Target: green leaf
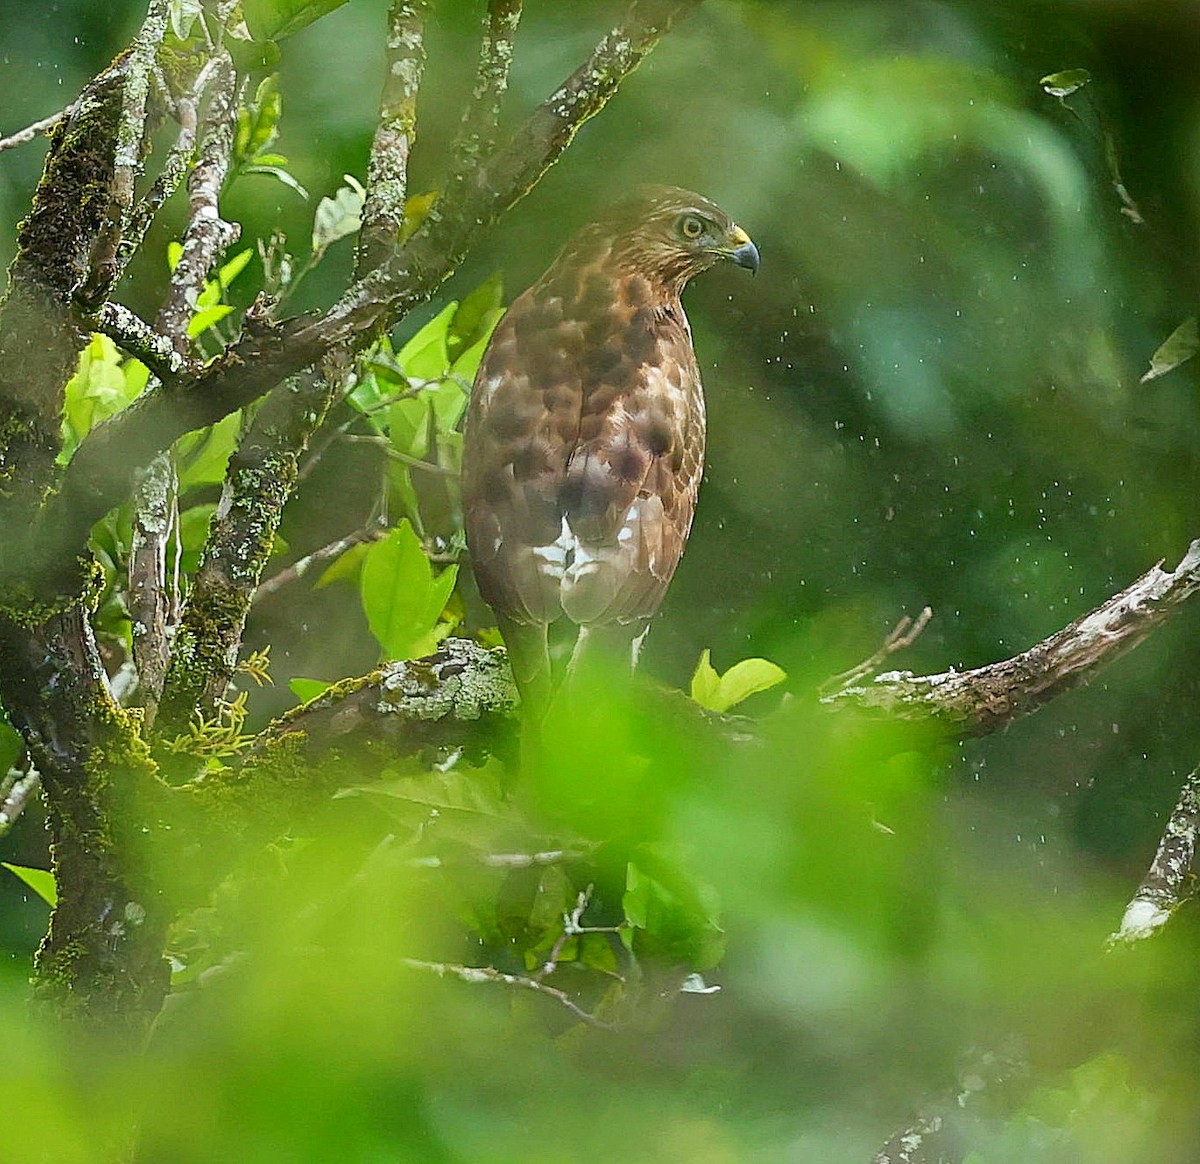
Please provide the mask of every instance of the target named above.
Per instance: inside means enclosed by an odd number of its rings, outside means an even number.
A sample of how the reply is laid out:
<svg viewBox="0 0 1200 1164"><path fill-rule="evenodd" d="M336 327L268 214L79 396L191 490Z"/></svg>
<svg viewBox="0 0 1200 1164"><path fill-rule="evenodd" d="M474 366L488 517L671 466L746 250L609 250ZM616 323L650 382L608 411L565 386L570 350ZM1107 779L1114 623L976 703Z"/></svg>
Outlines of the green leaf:
<svg viewBox="0 0 1200 1164"><path fill-rule="evenodd" d="M235 141L235 156L243 163L254 161L260 153L268 149L276 139L278 124L282 111L282 98L278 91L276 77L272 75L267 77L260 83L250 104L239 108Z"/></svg>
<svg viewBox="0 0 1200 1164"><path fill-rule="evenodd" d="M389 436L392 446L398 451L408 456L422 458L426 455L429 445L431 410L425 398L407 397L394 402L387 410L387 417Z"/></svg>
<svg viewBox="0 0 1200 1164"><path fill-rule="evenodd" d="M427 394L439 433L448 434L455 430L468 404L468 393L458 381L448 379L428 390Z"/></svg>
<svg viewBox="0 0 1200 1164"><path fill-rule="evenodd" d="M309 678L295 677L289 681L289 688L303 704L321 695L333 685L333 683Z"/></svg>
<svg viewBox="0 0 1200 1164"><path fill-rule="evenodd" d="M0 865L10 871L52 908L57 904L57 890L54 876L51 872L46 870L18 865L0 861Z"/></svg>
<svg viewBox="0 0 1200 1164"><path fill-rule="evenodd" d="M107 336L94 334L82 352L77 369L65 387L63 436L64 446L60 461L68 460L73 451L94 426L125 408L140 392L145 382L140 371L127 375L121 353Z"/></svg>
<svg viewBox="0 0 1200 1164"><path fill-rule="evenodd" d="M485 319L485 325L478 339L455 358L450 369L452 373L469 383L474 380L488 343L496 326L504 314L504 310L498 308Z"/></svg>
<svg viewBox="0 0 1200 1164"><path fill-rule="evenodd" d="M242 172L260 174L272 176L299 195L303 200L308 201L310 197L308 190L290 172L279 165L255 162L245 166Z"/></svg>
<svg viewBox="0 0 1200 1164"><path fill-rule="evenodd" d="M458 305L452 302L421 328L397 353L396 359L406 378L421 380L439 379L449 371L450 361L447 344L449 329Z"/></svg>
<svg viewBox="0 0 1200 1164"><path fill-rule="evenodd" d="M502 313L503 284L501 274L496 272L467 295L456 309L448 332L448 347L451 358L455 359L467 348L488 336L495 322Z"/></svg>
<svg viewBox="0 0 1200 1164"><path fill-rule="evenodd" d="M367 551L360 580L361 600L370 628L388 659L409 659L431 654L448 629L447 623L439 626L440 618L455 584L458 568L452 565L435 578L427 556L409 522L405 520Z"/></svg>
<svg viewBox="0 0 1200 1164"><path fill-rule="evenodd" d="M217 305L200 308L189 322L187 332L189 338L196 338L225 318L235 310L233 306L226 304L215 304Z"/></svg>
<svg viewBox="0 0 1200 1164"><path fill-rule="evenodd" d="M488 851L510 839L518 817L502 798L497 780L484 770L461 771L453 768L445 772L435 771L403 776L370 784L350 786L339 791L334 798L361 797L369 800L386 813L389 818L411 830L433 831L439 839L458 841L478 851Z"/></svg>
<svg viewBox="0 0 1200 1164"><path fill-rule="evenodd" d="M176 37L183 42L189 38L194 23L201 11L201 0L170 0L169 11L171 28Z"/></svg>
<svg viewBox="0 0 1200 1164"><path fill-rule="evenodd" d="M250 247L236 254L219 267L218 280L221 286L228 287L244 270L253 256L253 251Z"/></svg>
<svg viewBox="0 0 1200 1164"><path fill-rule="evenodd" d="M255 41L279 40L291 35L341 7L348 0L243 0L243 11L247 27Z"/></svg>
<svg viewBox="0 0 1200 1164"><path fill-rule="evenodd" d="M1049 95L1062 99L1072 94L1091 81L1090 71L1080 68L1053 73L1040 78L1039 83Z"/></svg>
<svg viewBox="0 0 1200 1164"><path fill-rule="evenodd" d="M724 713L754 694L770 689L787 679L786 672L775 664L758 657L740 661L723 674L718 674L710 663L710 652L706 649L702 654L692 679L690 693L693 700L708 710Z"/></svg>
<svg viewBox="0 0 1200 1164"><path fill-rule="evenodd" d="M1200 329L1197 318L1193 316L1182 322L1156 350L1151 357L1149 370L1140 378L1139 383L1144 384L1163 376L1191 359L1200 347Z"/></svg>
<svg viewBox="0 0 1200 1164"><path fill-rule="evenodd" d="M332 197L322 198L315 211L312 244L314 260L318 260L332 243L357 232L361 225L361 214L365 197L365 189L353 176L346 174L344 178L346 184L338 189Z"/></svg>
<svg viewBox="0 0 1200 1164"><path fill-rule="evenodd" d="M691 698L702 707L712 709L718 698L720 686L720 677L717 671L712 667L710 659L710 650L706 648L702 652L699 662L691 680L690 693Z"/></svg>
<svg viewBox="0 0 1200 1164"><path fill-rule="evenodd" d="M180 494L201 485L222 483L226 475L229 459L236 448L240 434L242 413L238 412L227 416L207 430L188 434L178 443L179 481Z"/></svg>

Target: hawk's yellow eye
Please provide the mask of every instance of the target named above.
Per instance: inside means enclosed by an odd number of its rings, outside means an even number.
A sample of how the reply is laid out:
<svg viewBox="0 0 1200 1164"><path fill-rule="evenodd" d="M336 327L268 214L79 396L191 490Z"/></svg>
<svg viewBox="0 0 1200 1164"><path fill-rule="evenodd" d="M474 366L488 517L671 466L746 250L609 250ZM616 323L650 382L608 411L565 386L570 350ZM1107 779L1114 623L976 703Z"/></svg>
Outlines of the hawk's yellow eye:
<svg viewBox="0 0 1200 1164"><path fill-rule="evenodd" d="M693 215L686 215L681 219L679 228L684 237L690 239L694 239L700 236L703 232L704 227L702 220Z"/></svg>

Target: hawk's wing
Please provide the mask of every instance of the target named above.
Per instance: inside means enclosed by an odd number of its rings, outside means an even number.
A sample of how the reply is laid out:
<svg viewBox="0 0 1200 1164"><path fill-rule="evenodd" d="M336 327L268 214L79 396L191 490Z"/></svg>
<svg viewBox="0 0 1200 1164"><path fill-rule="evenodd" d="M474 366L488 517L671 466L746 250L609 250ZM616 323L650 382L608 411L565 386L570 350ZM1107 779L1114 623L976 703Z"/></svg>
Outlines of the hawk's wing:
<svg viewBox="0 0 1200 1164"><path fill-rule="evenodd" d="M579 624L629 623L649 617L657 608L681 556L691 523L703 461L704 417L702 393L687 323L680 309L651 309L634 281L629 287L591 287L594 274L580 278L578 296L562 295L554 285L539 284L516 300L495 334L476 379L468 420L464 471L467 531L481 593L497 612L518 623L548 623L563 613Z"/></svg>

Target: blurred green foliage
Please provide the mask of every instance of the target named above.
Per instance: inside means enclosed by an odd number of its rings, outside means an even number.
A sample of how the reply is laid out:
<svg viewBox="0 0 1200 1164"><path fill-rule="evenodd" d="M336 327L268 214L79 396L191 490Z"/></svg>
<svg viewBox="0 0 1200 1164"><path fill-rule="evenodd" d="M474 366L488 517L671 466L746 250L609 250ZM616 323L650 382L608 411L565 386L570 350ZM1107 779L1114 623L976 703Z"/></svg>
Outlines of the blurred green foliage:
<svg viewBox="0 0 1200 1164"><path fill-rule="evenodd" d="M757 240L764 268L751 286L714 271L687 294L711 414L709 466L689 550L644 655L649 671L685 689L700 654L781 664L789 699L761 691L738 708L761 719L759 743L734 745L686 731L615 682L547 727L544 759L526 781L444 756L375 769L234 876L172 935L178 989L143 1058L73 1042L25 1007L25 978L47 908L8 874L0 885L0 1017L10 1093L20 1101L0 1135L0 1162L72 1164L112 1159L136 1122L143 1161L851 1161L867 1159L928 1097L955 1092L964 1052L1020 1036L1032 1073L1009 1099L959 1128L958 1158L977 1163L1184 1164L1196 1155L1197 922L1185 909L1152 944L1104 951L1197 750L1197 615L1186 612L1097 680L995 738L958 745L816 707L818 683L871 653L900 614L932 604L936 620L899 664L919 671L976 665L1019 650L1086 610L1195 536L1200 418L1194 360L1138 386L1156 350L1196 309L1200 157L1200 30L1189 7L1159 1L713 0L671 34L535 192L470 257L441 300L378 343L330 428L348 437L324 445L285 520L280 567L355 529L387 524L388 538L347 552L318 587L310 574L255 607L246 648L271 645L275 686L250 693L252 725L290 704L297 676L334 680L425 647L453 623L486 632L489 620L461 571L456 468L464 388L501 308L599 206L642 181L671 181L715 196ZM258 5L283 42L278 72L241 118L242 171L225 202L252 257L205 307L245 306L259 287L291 284L288 311L329 303L349 270L353 183L362 178L382 69L384 0L358 0L295 30ZM61 107L126 41L142 6L61 0L55 11L0 9L5 133ZM411 192L434 190L472 73L479 4L437 4ZM527 3L512 79L510 124L575 66L621 5ZM239 419L181 441L181 569L193 567ZM131 364L95 340L65 417L75 438L129 395ZM7 261L41 161L35 144L0 155L0 256ZM120 292L152 317L185 208L178 198ZM531 978L557 949L546 981L617 1030L591 1029L549 993L434 973L430 966L484 967ZM109 581L103 625L127 640L117 591L129 516L115 513L94 536ZM13 865L45 866L44 838L33 809L0 844ZM522 867L486 858L561 853ZM210 353L234 320L211 317ZM411 610L390 602L400 576Z"/></svg>

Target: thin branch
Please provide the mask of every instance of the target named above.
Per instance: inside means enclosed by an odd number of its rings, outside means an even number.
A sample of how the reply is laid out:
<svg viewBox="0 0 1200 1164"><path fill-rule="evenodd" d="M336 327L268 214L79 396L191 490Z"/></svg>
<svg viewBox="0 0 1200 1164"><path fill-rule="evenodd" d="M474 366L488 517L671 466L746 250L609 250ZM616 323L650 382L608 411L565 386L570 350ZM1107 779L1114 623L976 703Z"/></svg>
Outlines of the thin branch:
<svg viewBox="0 0 1200 1164"><path fill-rule="evenodd" d="M869 684L846 686L822 699L830 707L852 706L896 719L939 720L957 735L976 736L993 732L1090 678L1096 671L1138 645L1200 588L1200 542L1194 541L1174 571L1164 571L1160 564L1094 610L1014 658L964 672L952 671L920 677L908 672L889 672L878 675Z"/></svg>
<svg viewBox="0 0 1200 1164"><path fill-rule="evenodd" d="M72 104L53 114L41 119L22 129L6 137L0 138L0 152L26 143L32 140L40 134L49 130L58 122L72 113L74 106Z"/></svg>
<svg viewBox="0 0 1200 1164"><path fill-rule="evenodd" d="M385 536L386 531L377 527L365 527L346 536L333 540L261 582L254 596L254 601L258 602L301 578L315 567L337 558L347 550L364 542L377 540Z"/></svg>
<svg viewBox="0 0 1200 1164"><path fill-rule="evenodd" d="M435 975L440 978L451 977L470 984L488 984L503 985L539 993L555 1000L583 1023L596 1028L610 1031L617 1029L615 1025L606 1022L582 1008L564 991L533 978L505 973L490 967L477 967L407 958L400 961L407 968Z"/></svg>
<svg viewBox="0 0 1200 1164"><path fill-rule="evenodd" d="M222 252L237 239L241 229L220 217L219 196L228 175L234 138L237 89L236 74L227 54L214 58L212 88L199 155L188 181L189 209L188 225L183 236L180 256L172 275L167 295L156 317L156 329L172 338L181 354L188 349L187 325L195 311L196 299L202 290L209 272Z"/></svg>
<svg viewBox="0 0 1200 1164"><path fill-rule="evenodd" d="M932 609L926 605L915 620L905 614L889 633L880 647L872 655L852 668L830 678L821 685L820 694L824 696L851 685L864 676L876 672L885 660L914 644L933 617Z"/></svg>
<svg viewBox="0 0 1200 1164"><path fill-rule="evenodd" d="M409 156L416 136L416 102L425 60L424 29L429 0L394 0L389 12L385 78L380 103L380 114L369 156L366 188L355 268L356 278L375 268L384 257L398 246L403 227L407 189Z"/></svg>
<svg viewBox="0 0 1200 1164"><path fill-rule="evenodd" d="M1129 943L1152 936L1165 925L1176 909L1195 893L1192 869L1200 826L1200 768L1196 768L1187 777L1160 841L1155 857L1137 891L1127 906L1118 931L1110 936L1110 944Z"/></svg>
<svg viewBox="0 0 1200 1164"><path fill-rule="evenodd" d="M107 300L96 311L81 315L81 322L92 329L109 337L128 354L138 358L160 380L172 378L183 372L189 365L184 352L172 336L148 324L127 307Z"/></svg>
<svg viewBox="0 0 1200 1164"><path fill-rule="evenodd" d="M589 904L594 890L594 885L590 884L579 893L574 906L570 912L563 915L563 929L555 941L545 961L539 968L535 977L539 981L543 981L557 970L559 960L566 945L571 939L589 933L595 933L615 935L621 933L621 926L584 926L581 919Z"/></svg>

